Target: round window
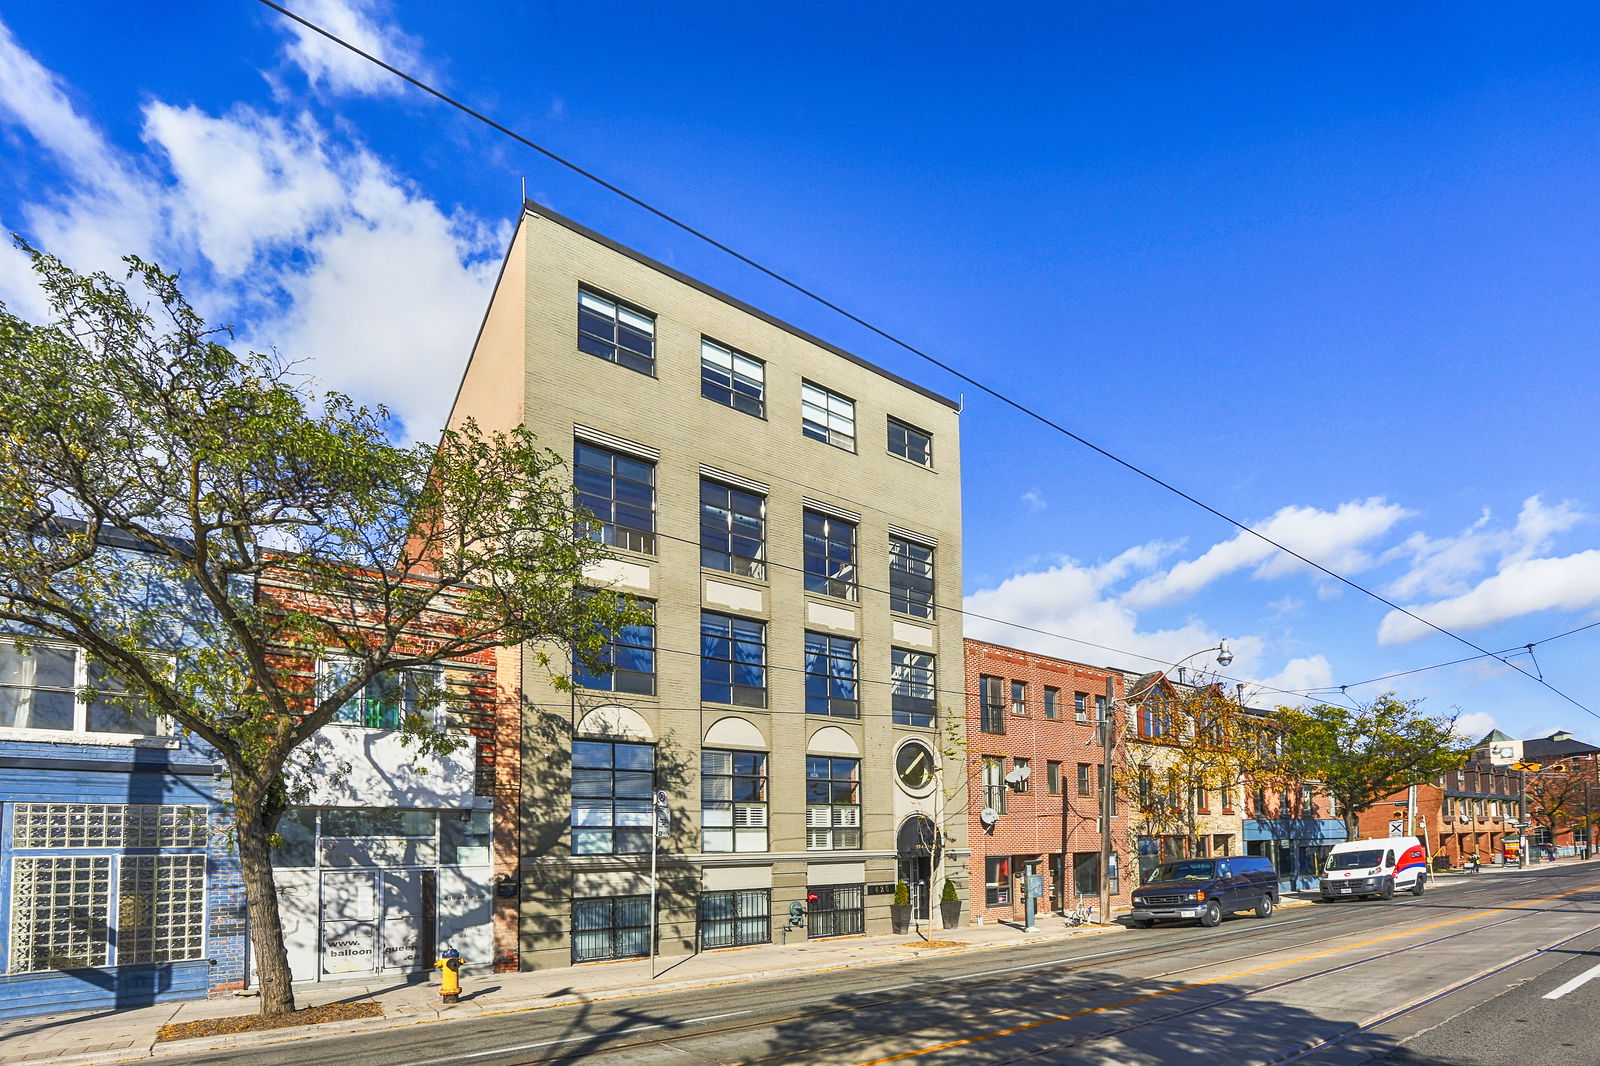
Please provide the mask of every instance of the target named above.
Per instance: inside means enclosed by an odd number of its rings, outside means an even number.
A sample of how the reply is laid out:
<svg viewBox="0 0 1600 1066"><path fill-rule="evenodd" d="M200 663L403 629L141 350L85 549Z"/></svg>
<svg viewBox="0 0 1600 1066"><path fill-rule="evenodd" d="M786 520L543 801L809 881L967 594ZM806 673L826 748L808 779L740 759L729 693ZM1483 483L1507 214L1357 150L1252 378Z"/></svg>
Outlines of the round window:
<svg viewBox="0 0 1600 1066"><path fill-rule="evenodd" d="M914 792L922 792L932 783L934 771L934 760L932 750L920 741L909 741L900 747L896 756L895 769L898 779L907 790Z"/></svg>

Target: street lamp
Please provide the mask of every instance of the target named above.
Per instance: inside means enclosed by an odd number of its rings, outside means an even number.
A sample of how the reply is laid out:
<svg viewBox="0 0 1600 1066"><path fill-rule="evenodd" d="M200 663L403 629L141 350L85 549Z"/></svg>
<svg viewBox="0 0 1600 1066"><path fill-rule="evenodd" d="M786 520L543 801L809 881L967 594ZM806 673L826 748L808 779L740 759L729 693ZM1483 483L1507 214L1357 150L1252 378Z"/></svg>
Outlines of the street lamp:
<svg viewBox="0 0 1600 1066"><path fill-rule="evenodd" d="M1109 887L1109 876L1112 860L1112 840L1111 819L1113 807L1114 785L1112 770L1113 722L1116 716L1116 704L1113 679L1108 676L1106 686L1107 712L1099 724L1102 745L1103 773L1100 801L1101 842L1100 885L1100 924L1109 925L1110 894ZM1216 662L1225 669L1234 659L1225 638L1217 644L1186 655L1156 674L1150 681L1135 692L1124 696L1121 702L1125 707L1147 693L1170 672L1189 660L1211 652L1216 652Z"/></svg>

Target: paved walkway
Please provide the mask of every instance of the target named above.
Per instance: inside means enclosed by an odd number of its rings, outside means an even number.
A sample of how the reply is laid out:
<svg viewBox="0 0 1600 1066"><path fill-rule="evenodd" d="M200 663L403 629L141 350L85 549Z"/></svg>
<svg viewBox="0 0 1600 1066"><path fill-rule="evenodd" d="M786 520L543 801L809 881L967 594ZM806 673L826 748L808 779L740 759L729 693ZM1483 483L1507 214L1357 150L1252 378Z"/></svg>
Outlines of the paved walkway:
<svg viewBox="0 0 1600 1066"><path fill-rule="evenodd" d="M652 979L649 961L634 960L515 974L467 974L460 1003L440 1004L436 977L309 984L296 988L297 1005L374 1001L382 1003L384 1016L287 1030L223 1035L157 1043L155 1034L165 1024L255 1013L257 1002L252 996L201 1000L116 1011L95 1011L43 1016L0 1022L0 1064L28 1063L32 1066L75 1066L179 1055L281 1040L290 1034L305 1037L390 1028L426 1020L455 1020L783 976L906 961L927 953L949 954L1124 933L1123 926L1068 928L1060 917L1042 917L1033 934L1007 922L927 934L930 940L960 945L934 948L916 934L868 936L723 950L655 961L656 974ZM1315 892L1285 894L1283 907L1309 905ZM1485 866L1479 877L1521 873L1517 867ZM1442 874L1437 887L1470 882L1471 875Z"/></svg>

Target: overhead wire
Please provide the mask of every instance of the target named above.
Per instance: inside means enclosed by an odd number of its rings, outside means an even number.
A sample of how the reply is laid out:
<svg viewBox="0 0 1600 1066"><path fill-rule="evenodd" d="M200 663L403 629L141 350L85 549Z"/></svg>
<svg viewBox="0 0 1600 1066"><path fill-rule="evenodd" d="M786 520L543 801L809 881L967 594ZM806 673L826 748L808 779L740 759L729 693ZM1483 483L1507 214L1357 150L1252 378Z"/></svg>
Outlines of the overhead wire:
<svg viewBox="0 0 1600 1066"><path fill-rule="evenodd" d="M258 0L261 4L408 83L414 87L634 205L903 350L923 360L1026 417L1040 423L1106 459L1332 579L1437 632L1478 652L1480 657L1492 657L1599 720L1600 714L1535 674L1312 559L1196 497L1159 476L1097 444L1047 416L914 345L835 302L558 153L521 134L428 83L387 62L272 0Z"/></svg>

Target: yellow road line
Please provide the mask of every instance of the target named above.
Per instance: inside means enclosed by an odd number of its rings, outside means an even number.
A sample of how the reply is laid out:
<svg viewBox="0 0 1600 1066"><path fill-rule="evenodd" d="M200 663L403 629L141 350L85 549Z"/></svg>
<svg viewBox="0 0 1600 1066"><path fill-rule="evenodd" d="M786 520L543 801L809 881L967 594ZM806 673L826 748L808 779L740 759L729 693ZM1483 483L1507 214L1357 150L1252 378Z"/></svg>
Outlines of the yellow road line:
<svg viewBox="0 0 1600 1066"><path fill-rule="evenodd" d="M1040 1020L865 1061L857 1066L877 1066L1014 1034L1094 1014L1123 1008L1161 998L1178 992L1187 991L1268 971L1481 918L1547 902L1583 892L1598 889L1600 885L1590 885L1541 898L1512 904L1417 927L1354 943L1157 991L1111 1003L1062 1014L1050 1015Z"/></svg>

